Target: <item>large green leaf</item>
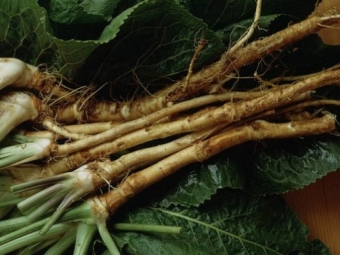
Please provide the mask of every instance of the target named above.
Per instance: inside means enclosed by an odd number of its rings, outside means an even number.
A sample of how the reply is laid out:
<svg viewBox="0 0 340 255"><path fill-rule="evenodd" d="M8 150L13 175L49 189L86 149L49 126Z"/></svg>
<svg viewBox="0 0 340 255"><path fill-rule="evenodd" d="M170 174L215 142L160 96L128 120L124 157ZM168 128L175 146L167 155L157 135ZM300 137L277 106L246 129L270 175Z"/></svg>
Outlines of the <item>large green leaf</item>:
<svg viewBox="0 0 340 255"><path fill-rule="evenodd" d="M100 40L80 41L82 40L64 40L54 37L44 9L37 4L34 0L4 0L0 2L0 24L2 24L2 28L0 32L0 57L16 57L22 60L35 65L42 64L49 66L53 66L59 70L59 72L70 78L74 76L77 70L83 63L88 56L101 44L106 43L116 37L120 27L132 12L139 7L143 3L137 4L118 15L106 26L110 33L104 33Z"/></svg>
<svg viewBox="0 0 340 255"><path fill-rule="evenodd" d="M250 0L245 0L241 1L237 0L231 0L227 1L215 0L202 1L196 0L180 0L178 1L194 15L200 18L210 26L208 27L216 31L232 24L236 24L241 21L253 18L256 5L256 1ZM262 16L277 14L286 14L298 19L306 18L315 8L317 1L313 0L262 0Z"/></svg>
<svg viewBox="0 0 340 255"><path fill-rule="evenodd" d="M43 9L38 6L35 1L24 0L18 1L5 0L0 2L0 22L1 26L0 33L0 57L16 57L32 64L43 63L52 64L56 59L55 53L57 46L53 43L53 39L51 35L51 30L49 26Z"/></svg>
<svg viewBox="0 0 340 255"><path fill-rule="evenodd" d="M194 53L195 49L201 38L207 40L207 45L200 54L195 64L195 69L216 60L225 49L219 37L213 32L208 29L206 24L199 19L193 16L174 1L155 0L151 1L137 9L125 22L120 28L119 36L111 42L96 49L87 61L80 72L77 80L81 83L88 81L94 81L98 83L102 83L106 81L111 81L120 84L144 82L145 87L147 87L147 83L177 74L187 70ZM120 93L118 85L116 93ZM135 92L135 88L131 90Z"/></svg>
<svg viewBox="0 0 340 255"><path fill-rule="evenodd" d="M119 220L123 222L145 224L151 224L175 226L180 226L184 228L180 235L157 234L127 233L120 232L114 235L124 244L123 250L129 250L126 254L147 255L169 254L184 255L237 254L259 255L266 254L296 254L300 251L308 251L309 255L331 254L326 247L318 242L310 243L306 239L308 232L306 228L294 215L290 209L286 206L281 198L277 196L259 197L254 197L239 191L228 189L224 189L202 206L198 208L184 208L179 206L173 207L169 210L155 207L147 208L129 209Z"/></svg>
<svg viewBox="0 0 340 255"><path fill-rule="evenodd" d="M185 71L188 67L197 44L202 37L208 40L208 45L200 55L196 66L200 66L217 58L225 48L216 34L207 29L206 25L200 20L191 15L185 10L173 1L145 1L128 8L124 10L112 19L110 23L103 27L98 40L79 40L60 38L55 37L49 22L48 14L53 10L69 10L62 7L58 8L44 5L48 12L32 0L15 1L5 0L0 3L0 22L4 28L0 33L0 48L2 57L16 57L32 64L44 64L55 67L65 76L72 78L81 66L84 66L79 72L78 81L88 84L93 81L102 82L111 81L125 78L128 73L128 79L135 80L141 77L157 78ZM76 4L71 1L58 1L58 4ZM110 1L111 5L115 5L117 1ZM65 26L58 29L67 30ZM96 47L105 44L95 51ZM53 23L54 29L59 27ZM82 1L83 6L88 1ZM95 11L88 6L89 11ZM76 32L78 27L72 27ZM116 38L119 32L120 37Z"/></svg>
<svg viewBox="0 0 340 255"><path fill-rule="evenodd" d="M5 0L0 3L1 11L0 21L4 28L0 34L0 42L1 56L8 56L17 57L32 64L45 64L56 67L60 72L69 78L73 78L78 71L77 81L84 84L93 82L102 83L109 81L114 82L132 83L141 82L146 86L148 82L173 75L187 70L197 44L202 37L208 41L207 47L202 51L196 64L195 69L217 59L225 49L218 37L221 36L225 39L230 38L232 32L235 41L251 22L255 1L236 2L230 1L214 1L198 4L193 1L184 4L196 17L203 18L206 23L190 14L174 1L146 1L144 5L139 6L130 2L109 24L68 26L61 26L52 21L53 33L50 25L49 20L59 20L54 18L57 14L66 16L59 19L69 24L68 19L77 20L82 15L75 11L71 11L62 4L75 6L87 15L103 16L106 21L119 1L115 0L103 1L101 5L92 5L90 1L42 1L43 9L34 0L13 1ZM277 7L271 3L266 3L263 11L269 15L262 18L261 25L265 29L279 15L287 13L291 5L287 4ZM210 19L216 19L223 24L222 29L215 35L206 25L211 23ZM192 6L200 6L200 10L208 10L204 15ZM98 36L99 39L91 37L90 34ZM61 38L54 36L54 32ZM278 13L272 16L271 12ZM296 5L301 5L300 0ZM137 48L134 42L138 42ZM220 13L215 15L215 11Z"/></svg>
<svg viewBox="0 0 340 255"><path fill-rule="evenodd" d="M301 188L309 184L314 182L328 173L337 170L340 166L340 158L338 157L340 148L339 140L335 138L330 138L322 139L318 138L306 139L302 139L276 141L262 145L257 153L257 157L251 159L246 163L248 178L247 183L244 188L251 193L256 194L280 193L295 189Z"/></svg>
<svg viewBox="0 0 340 255"><path fill-rule="evenodd" d="M301 188L309 184L314 182L328 173L334 171L340 167L340 160L339 156L340 146L338 139L332 138L308 138L303 139L290 139L279 141L267 141L255 143L250 143L232 148L201 164L195 164L183 169L183 173L179 173L170 180L161 184L163 192L167 195L161 200L160 204L166 207L172 204L179 204L183 206L197 206L207 200L220 189L225 187L238 188L242 189L252 194L260 195L278 193L283 193L292 190Z"/></svg>

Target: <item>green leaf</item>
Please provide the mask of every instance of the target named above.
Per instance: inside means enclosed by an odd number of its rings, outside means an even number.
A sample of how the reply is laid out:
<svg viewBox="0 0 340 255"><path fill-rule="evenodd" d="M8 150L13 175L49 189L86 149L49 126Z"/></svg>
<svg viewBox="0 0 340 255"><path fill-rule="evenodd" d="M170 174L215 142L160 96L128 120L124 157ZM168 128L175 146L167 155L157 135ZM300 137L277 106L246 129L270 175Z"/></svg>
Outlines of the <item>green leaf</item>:
<svg viewBox="0 0 340 255"><path fill-rule="evenodd" d="M212 195L216 193L218 189L226 187L241 188L244 181L243 178L239 172L239 163L231 157L225 157L222 154L208 162L200 164L194 164L181 170L182 171L169 179L161 183L162 199L156 203L163 207L168 207L173 204L187 207L194 206L198 206L211 198Z"/></svg>
<svg viewBox="0 0 340 255"><path fill-rule="evenodd" d="M248 161L247 167L249 179L245 188L249 193L257 194L280 193L301 188L314 182L328 173L334 171L340 167L340 161L338 154L340 147L338 139L332 138L316 138L275 141L265 144L260 147L256 156Z"/></svg>
<svg viewBox="0 0 340 255"><path fill-rule="evenodd" d="M35 2L30 0L4 0L0 2L0 23L3 27L0 32L0 57L16 57L28 63L36 65L43 63L50 67L55 67L61 73L69 78L73 77L78 69L92 52L100 45L116 37L120 27L132 12L139 7L142 3L136 5L128 9L113 19L107 27L115 27L111 34L104 36L103 40L79 41L81 40L64 40L54 37L44 9Z"/></svg>
<svg viewBox="0 0 340 255"><path fill-rule="evenodd" d="M256 1L250 0L246 0L242 1L236 0L223 1L217 0L202 1L194 0L180 0L179 2L194 15L202 19L206 23L207 23L210 29L217 30L224 28L232 24L236 24L241 21L249 19L253 19L256 6ZM283 15L285 14L300 19L306 18L315 8L317 1L313 0L263 0L262 7L261 16L274 15L274 14Z"/></svg>
<svg viewBox="0 0 340 255"><path fill-rule="evenodd" d="M209 0L211 1L183 0L178 1L190 12L197 17L203 20L209 27L220 35L226 46L231 45L239 39L251 25L254 20L254 14L256 7L256 1L249 0L241 1L233 0L229 1ZM279 29L283 28L282 26L305 18L314 10L317 2L316 0L311 0L305 1L301 0L297 1L293 0L263 0L260 20L258 28L254 33L253 38L259 38L263 36L268 35L268 31L272 33L278 30L274 26L274 30L270 28L271 23L279 17L285 16L286 20L283 22L279 20Z"/></svg>
<svg viewBox="0 0 340 255"><path fill-rule="evenodd" d="M84 9L85 12L89 14L102 16L104 19L108 21L112 19L112 14L117 5L121 0L111 0L99 1L83 0L80 4Z"/></svg>
<svg viewBox="0 0 340 255"><path fill-rule="evenodd" d="M130 84L136 87L136 83L143 83L146 87L149 82L160 83L157 80L177 74L187 70L194 53L195 49L201 38L203 38L208 41L207 45L200 54L195 64L196 69L219 58L220 55L225 49L219 37L213 32L208 29L206 24L189 13L179 5L172 1L157 0L150 1L133 12L120 28L119 36L114 40L107 44L101 46L96 49L79 72L77 79L81 84L92 80L99 84L107 81L111 81L116 84ZM111 30L107 28L101 37ZM121 93L118 85L116 93ZM128 88L135 92L136 88ZM123 89L127 90L125 86Z"/></svg>
<svg viewBox="0 0 340 255"><path fill-rule="evenodd" d="M221 37L225 44L229 44L235 42L245 34L254 21L253 17L252 19L248 19L229 25L224 28L217 31L217 34ZM280 16L281 15L275 14L272 15L262 16L261 17L258 24L259 30L255 31L253 37L256 38L266 34L266 31L272 22L274 20Z"/></svg>
<svg viewBox="0 0 340 255"><path fill-rule="evenodd" d="M178 255L199 254L205 255L216 254L246 254L251 255L268 254L299 254L298 252L308 250L310 255L330 254L329 250L319 243L314 246L307 241L308 230L294 215L279 196L255 197L236 190L223 189L209 201L199 208L185 208L178 206L173 207L169 210L160 208L140 208L124 212L124 217L118 220L130 223L158 224L184 227L183 233L179 235L171 235L132 233L114 233L118 238L126 241L127 245L121 248L139 252L129 252L125 254L151 255L156 254L174 254Z"/></svg>
<svg viewBox="0 0 340 255"><path fill-rule="evenodd" d="M304 74L310 73L317 72L325 68L330 67L339 63L340 49L340 45L328 45L324 44L320 37L316 34L313 34L289 47L287 47L283 53L279 55L279 60L272 63L276 67L270 75L271 76L277 76L280 71L282 76L282 69L285 70L285 76L291 75Z"/></svg>
<svg viewBox="0 0 340 255"><path fill-rule="evenodd" d="M51 30L49 26L43 9L38 6L34 1L25 0L21 1L13 0L5 0L0 2L0 23L2 27L0 31L0 53L1 57L15 57L32 64L43 63L47 63L49 64L56 60L54 53L56 48L52 41L51 35L50 34Z"/></svg>
<svg viewBox="0 0 340 255"><path fill-rule="evenodd" d="M82 0L83 1L69 0L52 0L48 1L41 1L42 6L46 8L49 18L55 22L65 24L75 24L90 23L108 21L112 20L112 16L113 11L120 0L111 1L113 0L98 1Z"/></svg>
<svg viewBox="0 0 340 255"><path fill-rule="evenodd" d="M191 15L173 1L144 1L126 9L113 19L101 32L98 40L64 40L54 36L49 20L51 13L46 13L45 9L33 1L27 0L17 1L5 0L0 3L0 22L4 28L0 33L0 43L1 57L16 57L35 65L44 63L48 66L54 66L61 73L69 78L74 77L79 68L84 66L78 73L81 81L87 84L94 80L101 83L109 80L126 79L127 73L130 80L142 77L152 78L172 75L187 70L197 44L202 36L209 41L208 45L202 52L197 61L196 68L219 57L224 48L219 38L213 32L209 31L204 23ZM71 11L67 8L61 7L57 10L68 10L65 14ZM102 44L106 44L97 50L93 51ZM69 1L62 1L66 4L74 3ZM133 43L139 41L138 47ZM113 41L119 33L120 37ZM87 65L83 66L85 60ZM58 4L63 3L57 0ZM86 7L92 11L91 7Z"/></svg>
<svg viewBox="0 0 340 255"><path fill-rule="evenodd" d="M292 139L288 139L277 141L265 141L257 143L249 143L239 146L230 149L201 164L194 164L183 169L183 173L179 173L172 178L163 182L160 186L162 187L164 198L157 203L166 208L172 204L186 206L198 206L217 192L218 189L229 187L242 189L252 194L259 195L282 193L301 188L311 183L340 167L340 160L338 156L340 149L339 139L323 137L314 137L316 138Z"/></svg>

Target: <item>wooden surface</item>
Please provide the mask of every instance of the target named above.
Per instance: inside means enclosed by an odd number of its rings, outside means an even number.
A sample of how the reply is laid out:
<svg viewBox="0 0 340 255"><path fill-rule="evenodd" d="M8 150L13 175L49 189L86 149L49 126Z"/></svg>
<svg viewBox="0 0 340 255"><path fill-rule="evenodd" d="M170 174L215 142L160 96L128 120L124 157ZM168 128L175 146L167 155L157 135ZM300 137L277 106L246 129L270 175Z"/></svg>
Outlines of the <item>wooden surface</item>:
<svg viewBox="0 0 340 255"><path fill-rule="evenodd" d="M301 190L288 193L283 196L296 214L307 226L310 230L309 238L312 239L319 238L330 248L334 255L340 255L340 169L338 171L331 173L315 183ZM340 45L340 25L336 28L323 29L319 34L323 39L325 43L335 45ZM336 6L340 13L340 0L324 0L320 7L321 11Z"/></svg>
<svg viewBox="0 0 340 255"><path fill-rule="evenodd" d="M324 29L319 32L320 35L323 39L325 43L330 44L340 44L340 26L339 24L337 25L332 26L332 28ZM333 7L337 9L340 14L340 0L323 0L321 4L320 3L319 8L321 12L326 11Z"/></svg>
<svg viewBox="0 0 340 255"><path fill-rule="evenodd" d="M287 203L293 210L299 219L306 224L310 231L309 239L311 240L317 238L321 240L330 248L334 255L340 255L340 186L339 188L340 180L340 171L337 171L330 174L310 185L300 190L288 193L283 196Z"/></svg>

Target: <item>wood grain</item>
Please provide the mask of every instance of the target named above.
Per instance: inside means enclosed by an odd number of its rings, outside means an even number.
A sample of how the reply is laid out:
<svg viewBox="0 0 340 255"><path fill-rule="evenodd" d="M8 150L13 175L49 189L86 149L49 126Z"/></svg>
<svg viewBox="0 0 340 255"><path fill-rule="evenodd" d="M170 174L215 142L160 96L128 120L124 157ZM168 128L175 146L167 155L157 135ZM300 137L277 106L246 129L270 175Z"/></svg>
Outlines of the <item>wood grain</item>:
<svg viewBox="0 0 340 255"><path fill-rule="evenodd" d="M321 240L330 248L334 255L340 255L340 187L340 170L337 171L332 173L310 185L300 190L288 193L283 196L287 203L301 220L305 223L310 230L309 240L317 238ZM323 29L319 34L325 43L333 45L340 45L340 25L335 28ZM320 5L320 11L327 10L333 6L337 7L340 13L340 0L324 0Z"/></svg>
<svg viewBox="0 0 340 255"><path fill-rule="evenodd" d="M324 29L319 32L319 34L323 39L324 42L331 45L335 45L340 44L340 24L338 24L333 26L330 28ZM339 12L340 14L340 1L338 0L323 0L319 6L319 8L320 12L324 12L332 8L336 8Z"/></svg>
<svg viewBox="0 0 340 255"><path fill-rule="evenodd" d="M300 190L287 193L283 196L287 203L293 210L299 219L306 224L310 231L309 239L311 240L317 238L321 240L328 246L335 255L340 255L340 191L339 187L340 181L340 171L336 171L308 186Z"/></svg>

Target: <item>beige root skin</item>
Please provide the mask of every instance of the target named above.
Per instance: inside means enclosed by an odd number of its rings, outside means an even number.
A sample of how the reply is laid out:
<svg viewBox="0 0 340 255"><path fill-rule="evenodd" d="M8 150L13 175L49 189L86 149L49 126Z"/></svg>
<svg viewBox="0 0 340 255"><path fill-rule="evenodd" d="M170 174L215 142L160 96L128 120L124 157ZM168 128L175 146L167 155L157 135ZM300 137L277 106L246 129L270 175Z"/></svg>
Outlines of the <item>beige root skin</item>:
<svg viewBox="0 0 340 255"><path fill-rule="evenodd" d="M72 123L76 122L85 123L104 122L108 121L121 122L133 120L157 111L167 107L172 104L168 102L162 97L155 99L157 102L157 104L147 105L144 100L137 100L121 102L101 101L99 102L95 100L90 99L85 101L82 99L72 104L70 104L64 107L62 106L58 106L55 111L56 120L63 123Z"/></svg>
<svg viewBox="0 0 340 255"><path fill-rule="evenodd" d="M45 118L42 122L42 124L46 129L51 131L54 134L58 135L59 137L63 137L72 140L80 140L84 139L89 136L88 135L77 132L71 132L67 129L59 125L49 118Z"/></svg>
<svg viewBox="0 0 340 255"><path fill-rule="evenodd" d="M155 112L172 105L172 103L160 97L160 98L155 99L157 102L157 104L146 104L142 103L137 99L120 103L116 102L101 102L95 105L93 110L88 117L87 121L92 122L102 121L106 121L107 115L105 112L107 112L112 116L110 120L113 121L131 121ZM144 100L141 101L144 102Z"/></svg>
<svg viewBox="0 0 340 255"><path fill-rule="evenodd" d="M189 108L193 108L221 101L244 100L260 96L270 92L268 91L258 91L253 93L241 92L229 92L218 94L203 96L186 101L179 105L174 106L173 103L169 102L164 98L160 97L156 99L159 103L150 105L145 104L145 99L122 102L116 102L104 101L98 102L94 100L89 100L85 103L81 100L65 107L61 106L56 109L55 112L56 120L63 123L84 122L90 123L111 121L116 122L132 121L157 112L162 112L162 109L174 107L166 114L170 115L179 111L183 111Z"/></svg>
<svg viewBox="0 0 340 255"><path fill-rule="evenodd" d="M112 162L108 160L100 161L93 161L82 167L77 169L74 174L85 173L92 178L85 178L82 182L82 187L84 194L91 192L105 185L119 181L127 176L136 169L142 165L149 165L155 161L159 160L185 148L190 146L198 141L203 140L222 129L225 125L220 125L213 128L189 134L170 142L152 147L139 150L124 155ZM78 193L81 188L77 188ZM90 190L85 189L89 186ZM15 173L12 173L13 178Z"/></svg>
<svg viewBox="0 0 340 255"><path fill-rule="evenodd" d="M77 168L81 165L96 159L106 157L111 154L122 151L137 145L157 139L163 138L180 133L198 130L190 129L190 126L186 125L186 119L181 119L181 120L169 123L164 123L140 129L112 140L112 142L105 142L96 146L70 154L67 153L71 150L68 146L72 146L72 144L67 144L59 146L57 151L54 154L60 157L58 160L50 161L49 164L44 167L48 172L59 173L66 172ZM197 113L190 117L194 117L201 114ZM62 152L67 156L63 156ZM187 128L186 130L182 128Z"/></svg>
<svg viewBox="0 0 340 255"><path fill-rule="evenodd" d="M271 93L249 100L233 103L227 103L222 106L203 113L198 113L183 119L164 124L155 125L141 129L118 138L111 143L105 142L94 147L73 153L56 161L52 162L47 166L52 172L58 171L60 173L78 168L82 164L94 160L99 157L105 157L113 153L124 150L136 145L152 140L160 138L168 137L172 135L199 130L218 124L223 123L230 124L264 111L280 107L293 102L295 95L299 96L309 91L326 85L330 85L338 82L340 75L340 69L333 71L327 71L317 76L310 77L291 86L277 87L272 90ZM65 155L70 151L67 147L73 144L60 146L54 155Z"/></svg>
<svg viewBox="0 0 340 255"><path fill-rule="evenodd" d="M42 72L35 66L26 63L18 59L14 58L0 58L0 90L8 86L32 89L43 95L47 95L50 97L52 96L61 98L63 97L69 101L74 100L77 98L71 95L71 90L66 88L62 86L61 82L56 78L56 73L52 74L46 72Z"/></svg>
<svg viewBox="0 0 340 255"><path fill-rule="evenodd" d="M321 29L322 26L334 24L340 20L340 16L313 16L299 23L293 25L272 35L251 43L243 47L234 47L229 51L222 55L221 60L208 66L196 73L190 74L190 78L187 77L165 89L161 90L154 95L124 103L112 102L89 102L87 107L80 109L81 101L71 105L57 113L58 120L65 123L71 123L75 120L80 122L87 121L91 122L106 121L129 121L150 114L189 97L206 88L214 84L221 84L222 81L228 80L233 73L241 68L258 60L285 46L297 41ZM110 119L102 115L102 112L110 113Z"/></svg>
<svg viewBox="0 0 340 255"><path fill-rule="evenodd" d="M48 95L48 97L52 97L61 98L69 102L77 100L76 96L72 95L72 90L67 88L62 85L61 81L56 78L55 74L46 72L45 74L37 69L39 68L35 68L32 72L32 74L28 84L24 85L29 88L34 90L42 94L43 95ZM30 66L31 70L32 70L33 66Z"/></svg>
<svg viewBox="0 0 340 255"><path fill-rule="evenodd" d="M199 142L192 146L178 152L139 172L130 175L119 185L111 191L100 196L100 199L105 206L109 210L111 215L130 199L148 187L174 173L183 167L191 163L204 161L216 154L226 149L249 140L271 139L295 137L300 136L313 135L331 132L335 129L335 118L332 114L327 114L323 117L311 120L285 123L281 124L274 124L264 121L256 121L215 136L204 141Z"/></svg>
<svg viewBox="0 0 340 255"><path fill-rule="evenodd" d="M103 102L97 103L90 99L85 108L82 101L76 102L76 96L71 95L70 91L60 86L54 75L46 73L42 73L35 67L16 59L2 59L2 62L8 61L12 61L14 65L19 66L17 74L10 74L4 78L11 78L3 83L10 83L16 86L28 86L42 93L50 94L76 103L64 107L58 106L55 114L56 120L65 124L68 123L88 121L94 122L105 121L125 121L135 119L152 113L190 96L207 87L213 84L220 84L220 81L226 80L233 72L275 51L280 49L284 46L299 40L306 36L319 30L323 26L330 25L337 22L340 18L340 16L324 16L326 17L315 16L311 17L306 20L291 26L273 35L257 41L253 42L242 48L239 47L233 48L222 56L221 60L203 69L197 73L190 75L190 83L184 79L167 88L160 91L153 96L135 100L130 102L121 103L115 102ZM110 119L102 115L102 111L110 113ZM182 87L186 87L184 92Z"/></svg>
<svg viewBox="0 0 340 255"><path fill-rule="evenodd" d="M290 86L276 87L263 95L252 99L234 103L227 103L220 107L210 110L205 113L200 113L168 123L149 126L156 120L164 117L169 114L169 110L178 107L183 111L182 105L193 106L189 101L174 105L174 106L155 113L135 121L128 122L119 126L111 134L111 130L98 136L94 136L77 142L58 146L53 153L56 157L51 159L43 168L42 176L47 176L61 173L75 169L84 164L98 158L106 157L110 154L124 150L136 145L152 140L181 133L194 131L221 123L227 123L238 122L246 118L293 102L296 94L300 96L309 91L325 85L333 84L338 82L340 75L340 69L333 71L327 71L314 77L310 77L305 80L296 83ZM95 142L96 146L90 143L86 144L88 149L84 149L74 153L68 153L71 151L80 148L84 143L92 140ZM111 142L105 142L108 138L113 139L117 138ZM101 141L100 136L107 137ZM132 132L131 131L139 128L143 128ZM193 99L199 101L201 98ZM144 128L146 125L151 127ZM68 156L60 157L64 155Z"/></svg>
<svg viewBox="0 0 340 255"><path fill-rule="evenodd" d="M171 116L184 111L207 105L218 102L252 99L269 93L269 91L261 91L259 92L250 93L244 92L236 92L226 93L219 95L208 95L193 99L167 107L163 109L138 119L128 122L122 124L114 128L105 131L95 136L84 139L78 142L70 143L65 146L59 146L59 151L55 155L59 156L72 153L93 146L112 140L120 136L138 129L150 126L162 119L171 117Z"/></svg>
<svg viewBox="0 0 340 255"><path fill-rule="evenodd" d="M336 66L321 72L292 78L295 82L291 84L277 85L273 82L291 81L289 78L267 82L255 75L262 85L252 91L242 92L227 91L221 87L225 82L242 68L318 30L323 26L333 24L339 20L340 16L314 16L266 38L245 45L256 27L260 14L262 0L257 0L257 8L253 24L243 38L222 55L219 61L194 74L193 67L197 57L204 47L205 40L198 46L189 67L187 76L171 86L145 98L124 102L109 102L96 100L88 90L80 97L80 89L72 93L63 87L58 77L16 60L13 61L23 72L18 79L0 81L0 85L10 83L18 87L25 86L39 91L41 97L33 100L35 115L30 119L40 124L49 131L46 135L54 139L64 138L50 146L44 162L39 165L21 165L3 170L14 182L20 183L52 176L78 169L62 176L23 185L21 191L30 185L32 189L41 188L40 184L46 182L61 190L59 197L62 201L48 224L44 227L43 232L47 230L72 203L88 195L100 232L109 235L103 231L104 221L130 199L145 189L178 171L183 167L195 162L202 162L231 147L249 141L255 141L267 139L281 139L330 133L336 129L336 120L333 115L317 110L313 114L304 110L308 107L319 107L327 104L340 105L336 100L310 100L310 95L314 90L324 86L340 84L340 69ZM99 196L93 196L95 190L101 188L103 193L106 185L109 191ZM106 158L115 153L122 155L116 160L112 161ZM148 141L155 141L160 145L145 148ZM47 211L52 211L54 204L44 197L50 207ZM75 122L88 124L81 125L63 126ZM43 190L37 197L50 196ZM213 91L217 94L202 96L208 91ZM144 145L143 149L137 149L136 145ZM166 142L161 138L174 138ZM12 188L20 193L20 188ZM272 124L269 120L279 122ZM322 112L324 116L317 118ZM131 152L125 151L131 148Z"/></svg>
<svg viewBox="0 0 340 255"><path fill-rule="evenodd" d="M71 132L69 133L77 135L82 136L88 136L93 135L104 132L115 127L116 127L122 123L113 122L109 121L111 122L103 122L83 124L71 125L66 125L61 127L66 130L66 132ZM61 132L58 132L58 130L53 130L53 125L57 125L52 121L51 122L51 128L45 127L49 130L32 131L22 130L18 130L18 133L25 136L30 137L38 137L45 138L53 140L58 140L64 138L70 138L67 136L63 136L63 134L64 130L61 130Z"/></svg>
<svg viewBox="0 0 340 255"><path fill-rule="evenodd" d="M331 16L327 17L313 16L299 23L292 25L287 28L272 35L251 43L244 47L237 50L231 54L227 51L222 57L221 60L207 67L192 75L190 79L190 83L186 90L185 94L183 94L182 89L185 79L180 81L167 88L160 91L154 97L149 97L146 99L149 104L159 104L155 100L159 97L164 97L171 101L175 102L196 93L201 90L213 84L220 84L220 81L228 79L228 76L239 69L256 61L287 45L300 40L305 37L320 30L325 25L330 25L339 22L340 16Z"/></svg>
<svg viewBox="0 0 340 255"><path fill-rule="evenodd" d="M91 181L94 187L98 188L111 182L120 180L126 176L137 167L141 165L148 164L174 153L180 150L190 146L196 142L204 139L208 137L222 129L224 126L223 124L213 128L189 134L170 142L152 147L139 150L122 156L118 159L112 162L106 161L94 161L89 163L86 169L92 169L93 175ZM6 174L12 178L13 183L21 183L39 179L41 178L53 176L57 174L56 172L51 172L51 169L42 168L35 165L25 165L7 168L3 173Z"/></svg>
<svg viewBox="0 0 340 255"><path fill-rule="evenodd" d="M48 93L75 102L64 107L61 105L55 108L55 120L62 123L85 122L122 121L130 121L160 110L189 97L202 90L214 84L221 84L221 82L226 80L236 71L242 67L252 63L287 45L299 40L306 36L319 30L325 25L330 25L340 20L340 16L331 16L327 17L313 16L299 23L293 25L273 35L251 43L243 47L234 47L223 55L219 61L203 69L196 73L190 75L190 79L184 79L158 92L154 95L143 98L125 102L98 102L92 99L86 99L86 95L81 99L76 101L76 97L70 94L69 90L63 90L61 86L54 86L57 82L53 80L53 75L45 74L31 70L34 67L28 65L27 67L32 75L30 79L30 86L37 89L42 93ZM18 80L16 84L21 85L25 82ZM23 79L27 80L28 75L25 75Z"/></svg>
<svg viewBox="0 0 340 255"><path fill-rule="evenodd" d="M161 159L185 148L190 146L198 141L203 140L209 137L213 134L221 130L224 126L223 124L213 128L189 134L170 142L152 147L139 150L126 154L122 156L118 159L110 163L104 162L94 162L97 164L102 165L97 167L96 175L98 178L94 181L97 188L107 183L110 183L118 181L127 176L134 170L136 166L144 165Z"/></svg>

